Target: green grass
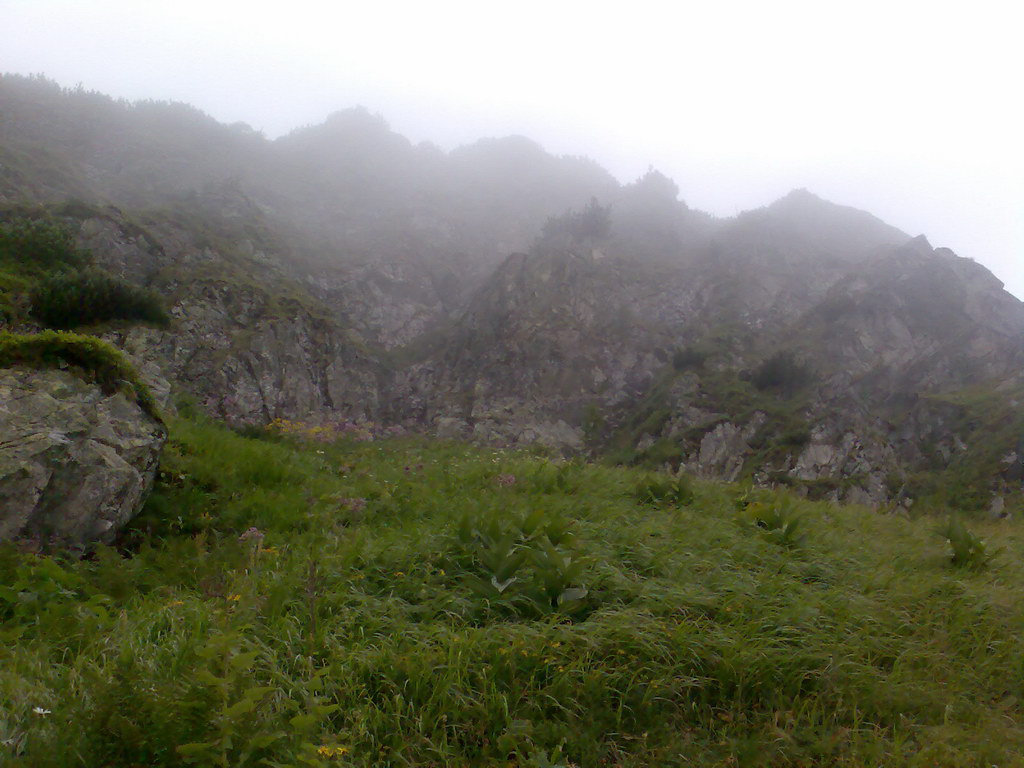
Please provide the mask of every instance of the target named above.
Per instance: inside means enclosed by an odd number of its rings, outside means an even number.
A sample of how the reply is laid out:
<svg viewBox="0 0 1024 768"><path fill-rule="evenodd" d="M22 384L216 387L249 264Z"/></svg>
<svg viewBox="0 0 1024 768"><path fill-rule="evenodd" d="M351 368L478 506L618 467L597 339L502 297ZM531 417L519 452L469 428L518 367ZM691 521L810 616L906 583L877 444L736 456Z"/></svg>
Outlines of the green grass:
<svg viewBox="0 0 1024 768"><path fill-rule="evenodd" d="M301 445L278 437L244 437L212 423L175 421L157 487L145 510L117 545L79 562L0 549L0 759L4 766L259 766L819 766L1004 766L1024 764L1023 536L1019 523L971 524L973 534L999 542L1003 552L983 568L957 567L933 520L913 520L796 499L784 494L697 483L680 499L637 498L647 472L407 439L373 443ZM800 541L783 541L758 520L800 519ZM573 590L565 599L535 600L552 583ZM253 526L264 535L238 541Z"/></svg>

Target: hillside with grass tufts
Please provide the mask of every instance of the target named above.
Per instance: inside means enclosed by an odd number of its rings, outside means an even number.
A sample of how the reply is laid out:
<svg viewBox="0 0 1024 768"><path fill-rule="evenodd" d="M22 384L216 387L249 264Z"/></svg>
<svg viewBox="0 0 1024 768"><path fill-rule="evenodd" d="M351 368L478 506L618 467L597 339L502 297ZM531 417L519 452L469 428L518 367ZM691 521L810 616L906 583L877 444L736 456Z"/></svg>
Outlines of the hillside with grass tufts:
<svg viewBox="0 0 1024 768"><path fill-rule="evenodd" d="M158 480L144 510L115 543L79 560L0 545L0 764L14 768L81 766L604 766L1024 766L1024 635L1024 531L1018 521L979 522L879 514L866 508L808 501L791 494L542 455L400 436L360 441L319 426L279 420L271 429L233 431L185 408L172 422Z"/></svg>

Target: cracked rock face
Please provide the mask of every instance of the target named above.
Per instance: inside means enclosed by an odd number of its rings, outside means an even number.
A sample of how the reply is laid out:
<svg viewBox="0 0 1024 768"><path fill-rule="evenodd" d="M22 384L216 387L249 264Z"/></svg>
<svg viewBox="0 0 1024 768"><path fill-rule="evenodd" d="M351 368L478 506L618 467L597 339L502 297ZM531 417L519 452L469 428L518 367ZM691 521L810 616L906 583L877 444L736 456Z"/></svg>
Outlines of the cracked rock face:
<svg viewBox="0 0 1024 768"><path fill-rule="evenodd" d="M138 513L153 484L160 452L166 439L166 428L122 393L107 394L68 371L15 368L0 369L0 540L37 539L62 545L83 546L95 542L110 542L121 528Z"/></svg>

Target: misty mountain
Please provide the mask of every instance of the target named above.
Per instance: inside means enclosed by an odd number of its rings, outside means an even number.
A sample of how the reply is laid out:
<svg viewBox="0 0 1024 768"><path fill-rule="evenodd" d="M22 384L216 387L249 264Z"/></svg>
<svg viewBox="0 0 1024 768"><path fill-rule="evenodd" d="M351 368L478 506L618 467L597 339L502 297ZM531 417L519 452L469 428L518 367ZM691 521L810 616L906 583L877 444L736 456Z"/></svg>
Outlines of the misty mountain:
<svg viewBox="0 0 1024 768"><path fill-rule="evenodd" d="M794 486L810 494L876 503L891 499L942 500L980 509L996 495L1020 493L1024 464L1024 307L982 266L892 227L870 215L797 190L764 208L720 220L686 206L674 182L655 170L624 186L587 158L553 156L523 136L485 139L450 152L409 141L365 109L348 109L272 141L244 125L223 125L187 105L149 102L131 104L36 78L0 77L0 202L4 218L47 217L66 223L102 268L166 296L174 322L168 330L140 326L97 329L200 407L235 424L261 424L276 418L363 421L503 444L544 443L553 449L684 469L702 475ZM23 328L29 320L8 313L6 325ZM19 287L0 282L9 299Z"/></svg>

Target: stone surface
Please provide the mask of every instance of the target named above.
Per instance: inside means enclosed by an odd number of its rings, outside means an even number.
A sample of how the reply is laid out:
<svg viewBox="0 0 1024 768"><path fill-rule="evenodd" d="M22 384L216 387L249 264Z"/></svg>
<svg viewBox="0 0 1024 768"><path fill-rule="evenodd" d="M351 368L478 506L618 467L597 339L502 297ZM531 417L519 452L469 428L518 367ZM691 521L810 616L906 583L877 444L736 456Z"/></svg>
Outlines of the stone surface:
<svg viewBox="0 0 1024 768"><path fill-rule="evenodd" d="M705 434L701 440L695 462L686 467L702 476L723 478L729 481L735 480L741 471L747 455L750 451L749 442L764 421L764 415L757 413L743 428L728 422L720 424Z"/></svg>
<svg viewBox="0 0 1024 768"><path fill-rule="evenodd" d="M126 352L165 410L174 400L167 380L178 394L186 394L205 411L234 424L264 424L276 418L297 419L331 413L359 421L373 420L377 412L377 363L369 356L361 339L281 269L280 258L261 251L258 243L244 238L234 242L240 264L231 263L221 254L201 248L189 231L169 222L152 223L145 239L129 234L106 218L83 220L80 243L102 257L101 265L127 279L139 279L159 265L159 291L168 296L173 323L169 330L139 326L108 331L103 337Z"/></svg>
<svg viewBox="0 0 1024 768"><path fill-rule="evenodd" d="M109 542L140 509L151 488L166 435L165 427L121 393L107 394L69 371L17 367L0 369L0 540L27 538L81 547L93 542Z"/></svg>

